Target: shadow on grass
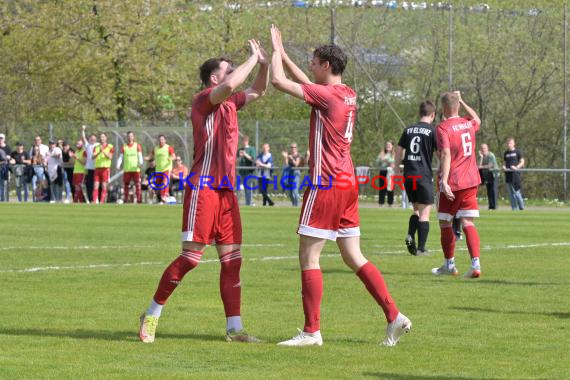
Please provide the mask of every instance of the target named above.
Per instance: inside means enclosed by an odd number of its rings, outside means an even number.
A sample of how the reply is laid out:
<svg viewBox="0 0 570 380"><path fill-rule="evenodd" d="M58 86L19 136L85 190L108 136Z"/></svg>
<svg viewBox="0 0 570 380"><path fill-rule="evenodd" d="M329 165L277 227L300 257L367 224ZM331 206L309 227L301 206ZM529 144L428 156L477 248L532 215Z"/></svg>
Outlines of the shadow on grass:
<svg viewBox="0 0 570 380"><path fill-rule="evenodd" d="M500 380L499 378L477 377L457 377L455 376L451 377L436 375L422 375L400 374L377 372L364 372L362 375L366 377L372 377L385 380L443 380L483 380L481 379L490 380Z"/></svg>
<svg viewBox="0 0 570 380"><path fill-rule="evenodd" d="M473 312L497 313L500 314L523 315L538 315L550 317L556 317L562 319L570 319L570 312L539 312L523 311L501 310L492 309L486 308L464 307L452 307L451 309L455 310Z"/></svg>
<svg viewBox="0 0 570 380"><path fill-rule="evenodd" d="M539 282L521 281L496 280L495 280L482 279L478 282L482 284L503 285L526 286L562 286L566 284L558 283L543 283Z"/></svg>
<svg viewBox="0 0 570 380"><path fill-rule="evenodd" d="M93 330L60 330L50 329L18 328L8 328L4 329L0 329L0 335L28 336L45 337L56 337L78 339L88 339L118 341L138 341L138 333L136 330L130 331L115 331ZM159 338L168 339L186 339L208 341L215 341L224 342L225 336L223 335L189 334L160 333Z"/></svg>

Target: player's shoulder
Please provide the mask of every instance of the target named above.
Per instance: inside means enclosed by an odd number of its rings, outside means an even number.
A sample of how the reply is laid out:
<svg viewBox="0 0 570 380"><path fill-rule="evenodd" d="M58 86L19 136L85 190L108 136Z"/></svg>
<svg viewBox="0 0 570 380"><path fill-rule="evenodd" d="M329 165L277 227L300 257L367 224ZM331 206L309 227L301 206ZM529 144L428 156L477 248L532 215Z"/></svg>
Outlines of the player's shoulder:
<svg viewBox="0 0 570 380"><path fill-rule="evenodd" d="M356 91L351 87L345 84L338 84L330 86L334 92L342 96L356 99Z"/></svg>
<svg viewBox="0 0 570 380"><path fill-rule="evenodd" d="M438 131L446 131L449 126L449 119L445 120L442 120L439 124L438 123L435 129Z"/></svg>
<svg viewBox="0 0 570 380"><path fill-rule="evenodd" d="M205 102L209 102L209 95L213 88L212 87L208 87L208 88L203 89L194 95L192 103L192 110L194 110L195 105L197 105Z"/></svg>

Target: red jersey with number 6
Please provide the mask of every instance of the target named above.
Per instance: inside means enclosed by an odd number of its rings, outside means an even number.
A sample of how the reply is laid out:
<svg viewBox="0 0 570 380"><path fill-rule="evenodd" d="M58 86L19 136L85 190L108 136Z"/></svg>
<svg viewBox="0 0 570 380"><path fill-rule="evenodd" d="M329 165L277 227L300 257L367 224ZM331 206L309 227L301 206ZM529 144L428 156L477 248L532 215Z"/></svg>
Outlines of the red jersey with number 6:
<svg viewBox="0 0 570 380"><path fill-rule="evenodd" d="M481 182L476 159L476 142L475 133L479 130L480 126L475 120L459 117L453 117L441 122L437 128L437 144L439 149L449 148L451 153L451 163L448 183L452 191L456 191L478 186Z"/></svg>
<svg viewBox="0 0 570 380"><path fill-rule="evenodd" d="M336 183L336 176L341 173L350 173L350 178L354 178L354 170L350 152L350 145L352 141L353 128L357 113L356 92L351 88L342 84L329 85L311 84L303 84L302 87L306 103L312 106L310 121L310 131L309 148L310 152L309 167L309 172L312 183L328 186L330 177L332 177L332 184ZM343 179L349 178L343 175Z"/></svg>

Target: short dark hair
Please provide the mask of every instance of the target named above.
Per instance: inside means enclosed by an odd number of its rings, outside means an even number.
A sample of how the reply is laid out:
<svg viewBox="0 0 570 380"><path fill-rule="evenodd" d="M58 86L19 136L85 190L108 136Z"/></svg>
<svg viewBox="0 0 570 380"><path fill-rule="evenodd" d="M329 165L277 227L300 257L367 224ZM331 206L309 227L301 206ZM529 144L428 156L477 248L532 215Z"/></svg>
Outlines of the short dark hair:
<svg viewBox="0 0 570 380"><path fill-rule="evenodd" d="M322 62L328 61L331 67L332 73L335 75L339 75L343 73L347 64L348 59L345 53L336 45L325 45L321 46L314 50L313 55L318 58Z"/></svg>
<svg viewBox="0 0 570 380"><path fill-rule="evenodd" d="M158 137L159 140L161 137L162 137L166 139L166 136L164 134L160 134Z"/></svg>
<svg viewBox="0 0 570 380"><path fill-rule="evenodd" d="M210 77L213 71L217 70L222 62L227 62L232 64L231 60L224 57L217 58L211 58L205 61L200 67L200 78L204 86L210 86Z"/></svg>
<svg viewBox="0 0 570 380"><path fill-rule="evenodd" d="M131 131L128 131L126 134L126 135L133 134L135 133Z"/></svg>
<svg viewBox="0 0 570 380"><path fill-rule="evenodd" d="M434 113L436 112L436 108L434 104L429 100L426 100L421 103L419 107L419 111L420 117L424 117L429 116Z"/></svg>

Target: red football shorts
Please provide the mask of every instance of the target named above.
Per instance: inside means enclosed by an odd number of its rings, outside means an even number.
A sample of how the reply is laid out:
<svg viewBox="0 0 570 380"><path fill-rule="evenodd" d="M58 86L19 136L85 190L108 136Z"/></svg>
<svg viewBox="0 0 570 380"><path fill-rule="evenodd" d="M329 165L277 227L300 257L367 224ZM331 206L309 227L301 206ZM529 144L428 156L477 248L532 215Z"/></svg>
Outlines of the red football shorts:
<svg viewBox="0 0 570 380"><path fill-rule="evenodd" d="M350 189L339 189L334 185L329 189L319 189L317 186L314 190L309 187L305 190L299 224L297 234L326 239L334 241L339 237L349 237L360 236L358 206L358 190L351 186Z"/></svg>
<svg viewBox="0 0 570 380"><path fill-rule="evenodd" d="M454 217L479 217L479 211L477 199L477 186L452 192L456 197L452 202L445 196L443 192L440 192L439 196L438 215L438 220L452 221Z"/></svg>
<svg viewBox="0 0 570 380"><path fill-rule="evenodd" d="M237 198L232 190L217 190L205 188L200 190L196 185L197 190L189 187L185 187L183 211L182 234L181 241L191 241L206 244L241 244L242 240L242 228L238 202Z"/></svg>
<svg viewBox="0 0 570 380"><path fill-rule="evenodd" d="M109 182L110 174L110 168L97 168L95 169L94 178L94 182L102 183L105 182Z"/></svg>
<svg viewBox="0 0 570 380"><path fill-rule="evenodd" d="M79 185L79 186L83 184L85 176L85 174L83 173L74 173L73 176L73 185L75 186Z"/></svg>
<svg viewBox="0 0 570 380"><path fill-rule="evenodd" d="M125 184L129 184L132 180L135 183L137 183L141 181L141 179L140 172L124 172L123 175L123 180Z"/></svg>

